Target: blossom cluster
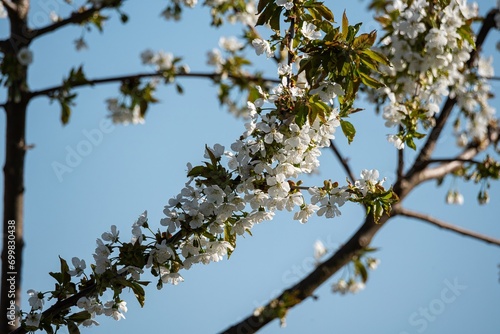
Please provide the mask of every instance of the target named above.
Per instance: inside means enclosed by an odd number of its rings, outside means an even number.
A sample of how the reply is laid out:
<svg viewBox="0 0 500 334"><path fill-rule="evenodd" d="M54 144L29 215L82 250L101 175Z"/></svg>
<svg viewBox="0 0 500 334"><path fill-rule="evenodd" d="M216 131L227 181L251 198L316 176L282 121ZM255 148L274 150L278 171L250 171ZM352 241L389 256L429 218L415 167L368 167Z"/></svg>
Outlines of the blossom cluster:
<svg viewBox="0 0 500 334"><path fill-rule="evenodd" d="M486 126L494 117L494 109L487 104L491 89L486 80L494 74L489 60L480 58L476 69L466 66L470 58L470 53L474 47L474 37L470 29L470 21L478 15L477 5L455 0L444 3L437 3L425 0L408 1L402 0L386 3L385 8L381 9L379 20L388 34L381 42L379 51L391 59L392 67L384 66L381 80L387 86L372 94L372 98L380 103L380 95L384 98L383 117L388 127L402 126L406 131L387 137L398 149L402 149L410 131L415 129L416 120L420 120L425 127L433 124L433 117L439 110L443 97L455 98L467 120L465 128L456 132L460 134L465 133L469 139L483 139L486 134Z"/></svg>
<svg viewBox="0 0 500 334"><path fill-rule="evenodd" d="M114 124L120 124L124 125L133 124L143 124L144 120L140 113L139 105L131 109L122 104L119 103L118 99L114 98L110 98L106 100L107 104L108 111L110 112L109 116Z"/></svg>

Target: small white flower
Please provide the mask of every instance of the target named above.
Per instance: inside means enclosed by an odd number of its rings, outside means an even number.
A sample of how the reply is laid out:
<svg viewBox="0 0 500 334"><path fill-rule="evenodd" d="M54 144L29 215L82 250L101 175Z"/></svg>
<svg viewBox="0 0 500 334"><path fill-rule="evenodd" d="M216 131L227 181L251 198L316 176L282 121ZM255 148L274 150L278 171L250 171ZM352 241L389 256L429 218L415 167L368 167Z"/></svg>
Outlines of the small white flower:
<svg viewBox="0 0 500 334"><path fill-rule="evenodd" d="M304 37L311 40L316 40L321 38L321 32L316 30L317 27L313 24L311 23L303 22L303 27L302 25L301 31Z"/></svg>
<svg viewBox="0 0 500 334"><path fill-rule="evenodd" d="M41 317L41 313L29 313L26 318L26 326L31 327L38 327L40 322Z"/></svg>
<svg viewBox="0 0 500 334"><path fill-rule="evenodd" d="M294 5L292 0L276 0L276 4L279 6L283 6L286 10L288 10L292 9Z"/></svg>
<svg viewBox="0 0 500 334"><path fill-rule="evenodd" d="M217 143L218 144L215 144L213 148L207 148L215 157L217 159L221 157L224 154L225 148L224 146ZM208 153L204 153L204 158L209 159L210 157Z"/></svg>
<svg viewBox="0 0 500 334"><path fill-rule="evenodd" d="M446 203L449 204L453 204L462 205L464 202L464 198L462 194L456 190L449 190L446 197Z"/></svg>
<svg viewBox="0 0 500 334"><path fill-rule="evenodd" d="M349 291L349 287L347 283L344 279L340 279L338 282L334 283L332 287L332 291L335 293L337 292L343 295L347 293Z"/></svg>
<svg viewBox="0 0 500 334"><path fill-rule="evenodd" d="M72 258L72 263L75 268L76 269L71 270L70 269L68 273L72 276L76 276L77 277L81 276L86 268L86 264L84 260L82 259L81 261L79 258L75 257Z"/></svg>
<svg viewBox="0 0 500 334"><path fill-rule="evenodd" d="M327 250L324 244L319 240L317 240L314 244L314 257L317 261L318 260L326 254Z"/></svg>
<svg viewBox="0 0 500 334"><path fill-rule="evenodd" d="M235 37L221 37L219 40L219 46L224 49L230 52L235 52L243 48L244 45Z"/></svg>
<svg viewBox="0 0 500 334"><path fill-rule="evenodd" d="M309 217L320 208L316 205L310 204L306 205L304 205L302 209L294 214L294 220L298 220L302 223L306 223Z"/></svg>
<svg viewBox="0 0 500 334"><path fill-rule="evenodd" d="M266 41L261 39L254 39L252 42L252 44L255 49L256 54L258 55L265 54L267 58L269 58L273 56L273 52L271 50L269 42Z"/></svg>
<svg viewBox="0 0 500 334"><path fill-rule="evenodd" d="M395 147L399 150L400 150L404 149L405 145L404 143L399 136L395 135L389 135L388 134L387 139L389 143L393 143Z"/></svg>
<svg viewBox="0 0 500 334"><path fill-rule="evenodd" d="M29 303L32 308L32 310L38 310L43 308L44 301L43 296L43 294L32 289L31 289L27 292L30 296L30 298L28 300Z"/></svg>
<svg viewBox="0 0 500 334"><path fill-rule="evenodd" d="M52 11L51 11L49 15L52 22L57 22L61 20L61 18L56 12Z"/></svg>
<svg viewBox="0 0 500 334"><path fill-rule="evenodd" d="M101 236L101 238L105 241L109 241L113 243L117 241L118 239L119 232L117 229L116 225L112 225L111 227L111 231L109 232L104 232Z"/></svg>
<svg viewBox="0 0 500 334"><path fill-rule="evenodd" d="M152 63L156 65L156 69L159 71L168 70L172 68L173 64L174 57L172 53L166 53L163 51L159 51L153 56Z"/></svg>
<svg viewBox="0 0 500 334"><path fill-rule="evenodd" d="M160 273L161 279L163 283L169 283L173 285L177 285L185 280L184 279L179 273L171 273L168 269L164 267L160 267Z"/></svg>
<svg viewBox="0 0 500 334"><path fill-rule="evenodd" d="M492 65L493 59L492 55L491 57L484 58L486 57L480 57L478 64L478 68L477 70L479 75L486 78L489 78L494 76L494 70Z"/></svg>
<svg viewBox="0 0 500 334"><path fill-rule="evenodd" d="M115 303L114 301L110 301L105 303L104 308L104 314L107 316L113 317L114 319L118 321L125 318L126 317L122 314L127 312L126 302L124 301L118 302L120 303Z"/></svg>
<svg viewBox="0 0 500 334"><path fill-rule="evenodd" d="M364 289L365 288L365 284L363 282L359 282L351 281L349 285L349 292L354 293L356 293Z"/></svg>
<svg viewBox="0 0 500 334"><path fill-rule="evenodd" d="M368 267L370 270L374 270L379 266L380 262L380 260L375 258L368 258L367 261Z"/></svg>
<svg viewBox="0 0 500 334"><path fill-rule="evenodd" d="M30 65L33 61L33 52L28 49L27 47L22 47L17 54L17 58L20 64L25 66Z"/></svg>
<svg viewBox="0 0 500 334"><path fill-rule="evenodd" d="M281 76L287 76L291 74L292 72L292 66L288 64L286 64L280 63L278 66L278 74Z"/></svg>

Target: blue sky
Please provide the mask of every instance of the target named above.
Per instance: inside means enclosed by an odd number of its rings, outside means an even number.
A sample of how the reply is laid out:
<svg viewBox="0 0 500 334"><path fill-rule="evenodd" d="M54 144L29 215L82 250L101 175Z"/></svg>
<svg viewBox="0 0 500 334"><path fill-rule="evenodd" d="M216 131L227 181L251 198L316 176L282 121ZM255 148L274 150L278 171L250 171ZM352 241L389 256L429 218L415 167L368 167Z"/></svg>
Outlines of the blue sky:
<svg viewBox="0 0 500 334"><path fill-rule="evenodd" d="M109 85L80 90L69 125L61 126L58 106L41 97L29 105L27 142L35 145L26 158L25 256L22 289L48 290L55 284L48 271L58 271L58 255L68 260L75 256L91 261L95 240L113 224L119 228L121 237L129 238L131 225L144 210L148 210L150 226L159 227L163 207L184 185L187 162L197 163L202 161L204 146L218 143L228 146L244 131L243 122L220 108L215 96L217 90L210 82L197 79L181 80L186 92L180 97L172 86L160 89L157 96L162 102L151 107L143 126L107 126L105 99L118 95L117 85ZM289 312L286 328L280 329L277 321L268 325L261 333L335 332L401 334L426 333L497 333L500 326L499 252L497 247L441 230L421 222L399 218L389 222L374 239L372 245L381 249L374 255L382 261L379 268L371 274L365 290L356 295L340 296L331 293L331 280L317 291L318 301L308 300ZM146 306L141 310L133 295L127 295L128 319L117 322L100 317L101 326L85 329L83 333L135 333L142 330L157 330L172 333L213 333L225 329L306 275L311 269L314 242L321 239L332 252L353 233L364 218L362 207L346 204L341 217L330 220L316 216L303 226L288 214L280 214L272 221L256 226L251 237L240 238L231 259L206 266L198 265L183 274L186 282L157 291L154 282L146 291ZM29 74L30 87L39 89L58 84L71 68L83 64L89 78L141 72L139 53L147 48L169 51L183 58L193 71L206 70L206 52L216 46L220 36L239 36L238 26L229 26L219 30L209 29L209 12L201 8L185 12L182 22L166 22L158 16L166 1L128 1L123 10L131 16L129 24L121 25L113 12L103 34L93 31L84 33L90 49L77 53L72 42L82 34L81 27L71 27L46 36L33 44L34 61ZM452 180L447 178L441 188L429 183L420 187L405 202L406 207L436 216L451 223L500 238L500 186L492 184L490 205L479 207L475 199L478 187L472 184L456 183L465 198L464 206L447 206L443 202ZM349 147L341 132L337 136L338 147L349 158L356 175L364 168L378 169L383 177L393 180L396 153L384 136L390 132L369 105L361 103L367 110L351 117L359 135ZM328 0L327 4L338 19L345 8L351 22L364 21L363 32L377 28L365 7L368 3L357 0L339 3ZM69 151L75 150L87 140L86 133L98 132L103 135L73 169L59 178L53 168L54 162L64 163ZM345 180L344 173L329 151L324 151L320 174L303 178L307 184L321 184L323 179ZM36 27L48 23L47 9L60 9L61 16L69 11L62 0L32 1L31 21ZM274 63L251 56L269 77L275 75ZM498 32L489 35L485 52L498 57L494 46L499 39ZM448 133L441 141L444 155L455 140ZM495 5L495 1L480 1L482 14ZM8 32L6 21L0 22L0 39ZM0 136L0 154L4 155L4 137ZM493 92L499 89L499 82L492 82ZM500 105L496 99L491 102L498 109ZM6 123L2 115L0 129ZM27 294L22 303L27 308ZM0 90L2 100L6 91Z"/></svg>

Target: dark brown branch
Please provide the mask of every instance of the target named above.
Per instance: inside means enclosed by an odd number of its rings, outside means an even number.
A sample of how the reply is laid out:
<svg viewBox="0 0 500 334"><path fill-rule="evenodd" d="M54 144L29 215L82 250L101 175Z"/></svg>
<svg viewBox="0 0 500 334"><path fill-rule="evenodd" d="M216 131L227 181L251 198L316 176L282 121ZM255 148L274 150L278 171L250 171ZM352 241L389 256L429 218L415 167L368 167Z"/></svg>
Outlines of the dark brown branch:
<svg viewBox="0 0 500 334"><path fill-rule="evenodd" d="M443 229L450 231L472 238L491 244L495 245L500 246L500 239L498 239L472 231L450 224L428 215L402 208L397 211L400 215L408 217L413 218L426 222Z"/></svg>
<svg viewBox="0 0 500 334"><path fill-rule="evenodd" d="M68 298L60 301L53 305L42 313L41 319L51 318L55 316L77 304L77 303L80 298L93 295L96 292L97 286L95 283L81 290L77 293ZM23 334L27 333L26 328L20 327L8 333L11 334Z"/></svg>
<svg viewBox="0 0 500 334"><path fill-rule="evenodd" d="M112 8L117 6L123 1L118 0L111 3L100 6L93 6L84 10L78 11L73 12L69 17L59 21L53 23L45 27L39 29L35 29L31 31L32 39L34 39L56 30L62 27L72 24L76 25L81 24L87 21L96 13L103 9L108 8Z"/></svg>
<svg viewBox="0 0 500 334"><path fill-rule="evenodd" d="M390 217L384 216L382 217L379 224L374 223L370 216L352 237L337 252L324 262L317 266L316 269L294 286L286 290L278 297L267 304L261 313L257 315L253 314L244 319L231 327L223 331L224 334L239 334L243 333L247 334L254 333L273 320L279 317L280 308L287 310L299 304L306 299L313 295L314 291L340 269L351 261L352 257L358 254L358 252L369 245L373 237Z"/></svg>
<svg viewBox="0 0 500 334"><path fill-rule="evenodd" d="M3 54L7 53L9 44L8 41L9 40L0 40L0 53L5 53Z"/></svg>
<svg viewBox="0 0 500 334"><path fill-rule="evenodd" d="M336 157L344 169L344 170L348 176L351 182L354 183L356 180L348 162L348 159L344 158L339 151L334 143L331 139L330 143L330 147Z"/></svg>
<svg viewBox="0 0 500 334"><path fill-rule="evenodd" d="M137 79L148 78L164 78L163 74L159 72L155 72L153 73L143 73L131 75L126 75L111 77L87 80L87 81L72 85L72 88L75 88L87 86L93 86L99 84L114 83ZM221 75L216 73L202 73L200 72L196 73L190 72L192 73L181 73L175 74L175 77L194 78L207 78L212 80L216 80L220 79ZM48 96L59 91L65 87L63 85L59 85L44 89L43 90L33 91L30 96L31 98L43 95L44 96ZM275 79L266 79L253 76L249 76L244 79L254 82L268 82L279 83L279 81ZM228 75L229 78L234 79L240 79L242 78L234 75Z"/></svg>

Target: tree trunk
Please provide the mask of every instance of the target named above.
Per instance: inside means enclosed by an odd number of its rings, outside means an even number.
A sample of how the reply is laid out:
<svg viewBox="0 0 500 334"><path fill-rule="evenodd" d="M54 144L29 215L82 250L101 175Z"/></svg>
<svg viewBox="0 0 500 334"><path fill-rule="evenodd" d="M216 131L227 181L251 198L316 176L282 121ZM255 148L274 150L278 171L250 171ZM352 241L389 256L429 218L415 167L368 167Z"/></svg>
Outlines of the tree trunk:
<svg viewBox="0 0 500 334"><path fill-rule="evenodd" d="M26 19L29 8L30 0L18 0L13 2L8 9L11 30L9 39L4 51L4 59L9 59L12 65L8 78L11 82L8 91L7 102L4 106L6 117L6 130L4 176L3 221L3 248L1 256L2 263L0 305L0 334L6 334L18 327L16 306L20 306L22 262L22 253L24 245L23 234L24 177L24 164L26 149L25 137L27 105L30 99L29 90L27 84L27 67L17 63L16 58L20 48L29 46L31 39Z"/></svg>
<svg viewBox="0 0 500 334"><path fill-rule="evenodd" d="M26 148L25 141L26 109L27 104L23 99L20 103L9 102L6 107L6 152L4 168L4 184L3 237L2 266L2 280L1 303L2 317L0 333L8 333L17 327L17 323L12 315L14 314L14 304L19 306L21 289L22 250L24 245L23 236L23 215L24 193L24 164Z"/></svg>

